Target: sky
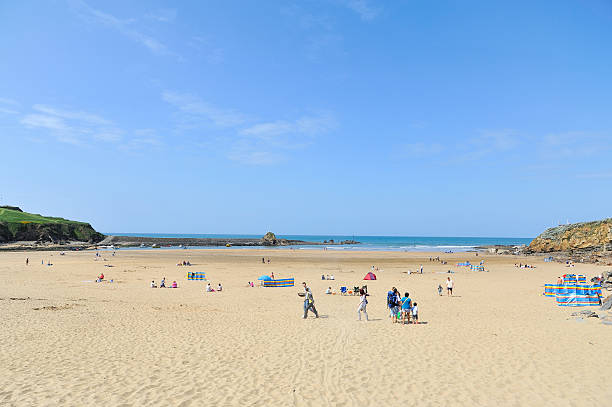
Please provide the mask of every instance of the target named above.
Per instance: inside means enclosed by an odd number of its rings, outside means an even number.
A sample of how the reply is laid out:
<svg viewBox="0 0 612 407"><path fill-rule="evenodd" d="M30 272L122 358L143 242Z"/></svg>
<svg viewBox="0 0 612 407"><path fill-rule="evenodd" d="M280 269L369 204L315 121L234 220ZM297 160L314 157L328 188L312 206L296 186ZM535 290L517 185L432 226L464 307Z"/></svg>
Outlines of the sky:
<svg viewBox="0 0 612 407"><path fill-rule="evenodd" d="M90 222L100 232L292 234L533 237L555 224L612 217L612 1L419 1L415 0L191 1L47 1L0 2L0 205L17 205L26 211Z"/></svg>

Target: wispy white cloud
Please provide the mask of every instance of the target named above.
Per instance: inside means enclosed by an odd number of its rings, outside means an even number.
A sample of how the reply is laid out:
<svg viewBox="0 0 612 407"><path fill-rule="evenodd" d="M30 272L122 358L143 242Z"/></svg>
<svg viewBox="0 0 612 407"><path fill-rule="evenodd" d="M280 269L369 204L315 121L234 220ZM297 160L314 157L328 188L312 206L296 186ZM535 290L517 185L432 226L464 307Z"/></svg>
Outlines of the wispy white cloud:
<svg viewBox="0 0 612 407"><path fill-rule="evenodd" d="M362 20L366 21L370 21L374 19L379 15L380 11L379 9L371 5L369 1L365 0L340 0L340 4L344 5L346 7L359 15Z"/></svg>
<svg viewBox="0 0 612 407"><path fill-rule="evenodd" d="M4 98L0 97L0 104L8 105L16 107L20 106L20 103L12 99L8 98Z"/></svg>
<svg viewBox="0 0 612 407"><path fill-rule="evenodd" d="M177 9L159 9L152 11L148 12L145 16L147 18L158 22L169 23L174 22L176 18L177 14Z"/></svg>
<svg viewBox="0 0 612 407"><path fill-rule="evenodd" d="M88 21L96 22L115 30L135 42L140 44L156 54L161 55L175 55L173 52L169 51L167 47L161 42L155 38L142 32L135 27L136 19L121 19L109 13L104 12L94 8L85 2L80 0L71 0L71 3L79 15Z"/></svg>
<svg viewBox="0 0 612 407"><path fill-rule="evenodd" d="M19 111L12 109L7 108L0 106L0 113L4 114L8 114L13 115L19 114Z"/></svg>
<svg viewBox="0 0 612 407"><path fill-rule="evenodd" d="M611 171L603 172L585 173L576 175L576 178L585 179L612 179L612 169Z"/></svg>
<svg viewBox="0 0 612 407"><path fill-rule="evenodd" d="M28 114L21 119L21 123L29 127L38 127L56 131L63 131L72 130L64 121L62 118L47 115L37 114Z"/></svg>
<svg viewBox="0 0 612 407"><path fill-rule="evenodd" d="M35 104L32 109L42 113L60 118L68 119L91 124L98 125L107 125L111 124L111 122L97 115L91 114L86 112L76 111L70 111L59 109L45 105L39 104Z"/></svg>
<svg viewBox="0 0 612 407"><path fill-rule="evenodd" d="M32 112L26 114L21 117L20 123L27 128L47 130L57 141L74 144L85 143L91 141L100 141L117 143L121 141L124 131L117 127L113 122L95 114L79 110L71 110L40 104L35 104L32 108Z"/></svg>
<svg viewBox="0 0 612 407"><path fill-rule="evenodd" d="M217 64L222 63L225 59L225 54L222 48L216 45L214 41L209 38L201 36L192 36L190 40L186 44L192 48L200 54L204 55L205 59L212 64Z"/></svg>
<svg viewBox="0 0 612 407"><path fill-rule="evenodd" d="M184 113L190 115L189 119L203 119L211 123L216 126L223 127L235 127L245 122L245 115L230 109L223 109L206 102L195 96L188 94L169 91L162 92L162 99L166 102L174 106Z"/></svg>
<svg viewBox="0 0 612 407"><path fill-rule="evenodd" d="M595 156L601 154L609 154L612 149L612 136L607 133L602 133L586 131L570 131L558 133L550 133L541 138L538 143L541 151L541 155L547 158L573 158Z"/></svg>
<svg viewBox="0 0 612 407"><path fill-rule="evenodd" d="M161 96L164 101L177 108L181 115L177 116L177 127L175 131L177 135L196 132L203 127L215 135L207 134L205 144L207 149L216 149L220 152L226 151L225 155L232 160L247 164L260 165L277 163L285 160L290 151L303 148L313 142L316 137L327 133L336 127L335 118L329 113L325 113L300 117L294 120L277 120L267 121L255 120L245 113L232 109L225 109L219 108L191 94L165 90ZM205 141L198 141L199 146Z"/></svg>

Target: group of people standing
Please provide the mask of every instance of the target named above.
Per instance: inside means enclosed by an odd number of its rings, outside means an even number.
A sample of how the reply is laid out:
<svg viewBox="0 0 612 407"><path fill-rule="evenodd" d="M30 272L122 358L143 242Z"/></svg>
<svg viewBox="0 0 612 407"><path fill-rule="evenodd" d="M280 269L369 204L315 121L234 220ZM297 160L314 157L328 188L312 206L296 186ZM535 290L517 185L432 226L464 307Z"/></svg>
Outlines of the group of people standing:
<svg viewBox="0 0 612 407"><path fill-rule="evenodd" d="M392 287L392 290L389 291L387 295L387 306L390 311L390 315L393 323L399 322L401 320L402 324L410 323L412 318L412 323L418 324L418 304L411 299L409 292L405 292L403 298L396 287Z"/></svg>

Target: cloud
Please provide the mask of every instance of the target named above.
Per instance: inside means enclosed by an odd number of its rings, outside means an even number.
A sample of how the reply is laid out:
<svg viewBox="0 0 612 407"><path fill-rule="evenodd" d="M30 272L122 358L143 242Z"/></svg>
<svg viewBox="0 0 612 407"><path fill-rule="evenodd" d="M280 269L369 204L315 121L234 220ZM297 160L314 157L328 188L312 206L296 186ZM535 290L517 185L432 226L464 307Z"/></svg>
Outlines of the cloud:
<svg viewBox="0 0 612 407"><path fill-rule="evenodd" d="M20 113L18 112L20 111L15 111L17 110L7 108L0 106L0 113L7 114L15 115Z"/></svg>
<svg viewBox="0 0 612 407"><path fill-rule="evenodd" d="M200 139L193 145L200 146L205 145L207 149L226 150L225 154L229 159L246 164L259 165L266 165L278 163L287 159L287 154L291 151L305 147L311 143L316 137L327 133L336 127L336 121L331 113L322 113L313 115L303 116L293 120L255 120L245 113L232 109L225 109L217 107L192 94L166 90L161 93L162 100L177 108L180 114L176 116L177 124L175 131L178 135L188 132L197 132L200 127L208 127L208 131L205 138L199 135Z"/></svg>
<svg viewBox="0 0 612 407"><path fill-rule="evenodd" d="M359 15L362 20L366 21L370 21L376 18L379 14L379 9L371 6L367 0L341 0L340 3L346 7Z"/></svg>
<svg viewBox="0 0 612 407"><path fill-rule="evenodd" d="M168 23L174 22L176 18L177 14L177 9L157 9L159 10L152 11L146 14L145 17L152 20L159 22Z"/></svg>
<svg viewBox="0 0 612 407"><path fill-rule="evenodd" d="M136 20L132 19L120 19L112 15L93 8L83 1L79 0L72 0L71 3L77 12L88 21L93 21L99 23L115 30L133 41L142 45L154 53L160 55L176 55L169 51L165 45L156 39L137 30L134 26Z"/></svg>
<svg viewBox="0 0 612 407"><path fill-rule="evenodd" d="M444 151L442 144L438 143L431 143L417 142L403 145L399 150L401 155L420 156L430 156L438 154Z"/></svg>
<svg viewBox="0 0 612 407"><path fill-rule="evenodd" d="M203 101L199 98L189 94L185 94L171 91L164 91L161 98L166 102L174 106L184 113L188 115L187 119L191 121L203 120L219 127L235 127L245 122L245 117L240 113L230 109L224 109L213 106L213 105Z"/></svg>
<svg viewBox="0 0 612 407"><path fill-rule="evenodd" d="M64 120L60 118L47 115L35 114L28 114L21 119L21 123L29 127L39 127L57 131L64 131L71 130L70 127L65 124Z"/></svg>
<svg viewBox="0 0 612 407"><path fill-rule="evenodd" d="M16 101L12 99L0 97L0 104L9 105L16 107L20 106L20 104Z"/></svg>
<svg viewBox="0 0 612 407"><path fill-rule="evenodd" d="M69 111L58 109L46 105L36 104L33 106L33 110L57 117L74 120L91 124L98 125L107 125L111 124L111 122L99 116L85 112L75 111Z"/></svg>
<svg viewBox="0 0 612 407"><path fill-rule="evenodd" d="M20 123L27 128L34 129L41 129L49 131L58 141L67 143L76 144L92 141L100 141L116 143L122 141L122 136L125 132L116 126L113 122L95 114L78 110L68 110L41 104L35 104L32 108L32 112L26 114L20 119Z"/></svg>
<svg viewBox="0 0 612 407"><path fill-rule="evenodd" d="M542 156L549 158L573 158L594 156L602 154L608 154L612 149L612 138L609 134L584 131L569 131L560 133L550 133L541 138L538 144L540 148Z"/></svg>
<svg viewBox="0 0 612 407"><path fill-rule="evenodd" d="M587 173L581 174L576 175L576 178L585 179L607 179L612 178L612 171L608 171L610 172Z"/></svg>

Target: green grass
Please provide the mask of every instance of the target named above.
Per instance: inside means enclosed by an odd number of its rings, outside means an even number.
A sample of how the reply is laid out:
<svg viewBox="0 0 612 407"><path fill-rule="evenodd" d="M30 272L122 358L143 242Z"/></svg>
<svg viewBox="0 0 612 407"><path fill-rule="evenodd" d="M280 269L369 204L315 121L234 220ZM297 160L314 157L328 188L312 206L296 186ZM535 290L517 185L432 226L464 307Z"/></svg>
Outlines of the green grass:
<svg viewBox="0 0 612 407"><path fill-rule="evenodd" d="M2 208L0 208L0 222L15 223L32 223L47 224L51 223L56 224L81 224L86 225L86 222L81 222L73 221L57 217L46 217L38 214L34 214L23 212Z"/></svg>

